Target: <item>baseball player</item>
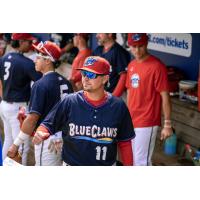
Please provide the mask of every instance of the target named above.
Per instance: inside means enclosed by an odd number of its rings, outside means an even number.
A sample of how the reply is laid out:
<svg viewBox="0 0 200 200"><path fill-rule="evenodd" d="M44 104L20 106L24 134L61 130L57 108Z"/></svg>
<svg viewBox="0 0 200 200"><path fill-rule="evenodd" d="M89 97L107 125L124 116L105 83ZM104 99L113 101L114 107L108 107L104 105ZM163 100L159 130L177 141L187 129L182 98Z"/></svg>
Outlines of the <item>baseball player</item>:
<svg viewBox="0 0 200 200"><path fill-rule="evenodd" d="M20 130L19 122L17 118L18 111L20 106L24 106L27 107L30 97L31 86L30 85L31 81L35 81L41 78L42 74L35 71L34 62L22 54L28 52L31 46L34 39L31 34L25 33L12 33L12 39L11 44L14 49L14 51L7 54L3 56L0 60L0 79L2 86L3 90L1 106L2 110L2 118L4 126L4 133L5 135L3 147L3 160L6 157L8 149L13 142ZM27 140L24 144L20 150L23 155L22 158L22 164L26 166L27 160L27 155L29 148L29 141Z"/></svg>
<svg viewBox="0 0 200 200"><path fill-rule="evenodd" d="M171 109L170 100L168 90L168 84L166 67L160 60L153 56L149 54L147 50L148 38L147 34L143 33L129 33L128 36L128 43L130 47L131 51L135 58L128 66L127 81L126 80L127 93L127 97L128 107L131 114L135 130L136 136L133 142L133 149L134 161L135 165L152 165L151 160L155 144L158 128L161 124L161 106L163 109L164 119L164 127L161 132L161 139L165 139L172 134L171 119L170 121Z"/></svg>
<svg viewBox="0 0 200 200"><path fill-rule="evenodd" d="M88 47L87 44L87 42L89 38L89 34L87 33L76 33L78 34L74 34L73 41L74 47L77 47L79 51L78 54L73 61L72 65L72 69L70 78L69 79L73 86L74 86L74 90L76 90L77 91L82 89L81 74L79 70L76 70L81 67L82 67L84 62L86 58L86 57L90 56L92 52L91 51Z"/></svg>
<svg viewBox="0 0 200 200"><path fill-rule="evenodd" d="M80 91L76 93L71 94L66 97L54 107L41 124L36 131L33 141L35 144L39 144L49 136L58 131L63 131L63 145L62 156L65 165L86 166L95 166L99 165L104 166L116 165L117 146L119 147L122 159L124 165L133 165L131 141L135 135L130 115L125 103L120 99L113 96L104 90L104 84L108 81L110 65L104 58L94 56L86 58L84 65L79 69L81 70L83 87L84 91Z"/></svg>
<svg viewBox="0 0 200 200"><path fill-rule="evenodd" d="M35 129L41 122L45 118L48 113L59 100L64 98L66 94L73 92L71 84L62 76L55 72L55 68L56 68L61 54L61 50L56 44L49 41L44 42L46 43L41 42L37 46L33 45L38 52L37 57L35 62L35 66L36 70L42 72L43 76L41 79L34 83L31 92L31 96L30 100L29 111L27 117L23 123L19 135L15 140L13 145L9 148L8 155L10 158L15 157L19 146L20 145L29 138ZM43 142L42 144L35 146L35 155L36 165L45 166L49 165L54 166L62 164L61 156L61 152L57 148L62 142L61 132L57 133ZM54 146L54 142L58 140L57 146ZM53 148L54 151L49 151L48 147L49 148Z"/></svg>
<svg viewBox="0 0 200 200"><path fill-rule="evenodd" d="M93 55L98 56L105 58L109 62L111 66L110 71L110 77L109 81L106 86L106 90L110 92L115 96L116 96L120 97L122 94L125 88L126 74L126 69L130 60L130 54L121 46L115 41L116 39L116 34L112 33L99 33L96 35L99 45L101 46L99 46L94 50Z"/></svg>

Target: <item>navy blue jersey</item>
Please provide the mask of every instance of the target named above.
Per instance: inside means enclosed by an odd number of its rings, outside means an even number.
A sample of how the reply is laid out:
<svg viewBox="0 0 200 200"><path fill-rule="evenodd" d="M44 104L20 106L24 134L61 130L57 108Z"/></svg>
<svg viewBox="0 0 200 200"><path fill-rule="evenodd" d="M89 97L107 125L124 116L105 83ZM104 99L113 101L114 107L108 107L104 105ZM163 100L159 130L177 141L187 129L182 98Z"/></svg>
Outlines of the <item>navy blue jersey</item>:
<svg viewBox="0 0 200 200"><path fill-rule="evenodd" d="M39 118L38 125L40 124L40 123L57 102L62 99L65 95L73 92L73 90L71 84L62 76L56 72L50 72L45 75L39 80L35 82L33 86L31 91L31 95L29 107L29 113L36 113L40 115L40 120Z"/></svg>
<svg viewBox="0 0 200 200"><path fill-rule="evenodd" d="M124 102L118 98L113 97L110 93L106 102L102 105L98 107L95 107L88 103L84 97L83 92L81 91L67 96L54 107L42 123L50 132L51 134L63 130L63 140L64 142L62 154L63 160L70 165L78 166L108 166L112 165L116 162L117 148L117 141L126 141L132 139L135 135L130 114Z"/></svg>
<svg viewBox="0 0 200 200"><path fill-rule="evenodd" d="M13 52L7 54L3 57L1 58L0 63L0 78L2 82L3 90L3 100L7 101L8 102L28 102L30 98L31 85L30 87L30 85L31 81L35 81L41 78L42 74L38 72L35 71L35 65L33 61L22 54L20 53Z"/></svg>
<svg viewBox="0 0 200 200"><path fill-rule="evenodd" d="M111 72L109 82L106 87L105 89L110 92L113 92L118 82L120 75L120 73L125 72L128 65L130 61L130 53L117 43L115 43L108 52L104 53L103 51L104 47L103 46L99 46L94 50L93 55L95 56L99 56L105 58L110 63L111 67Z"/></svg>

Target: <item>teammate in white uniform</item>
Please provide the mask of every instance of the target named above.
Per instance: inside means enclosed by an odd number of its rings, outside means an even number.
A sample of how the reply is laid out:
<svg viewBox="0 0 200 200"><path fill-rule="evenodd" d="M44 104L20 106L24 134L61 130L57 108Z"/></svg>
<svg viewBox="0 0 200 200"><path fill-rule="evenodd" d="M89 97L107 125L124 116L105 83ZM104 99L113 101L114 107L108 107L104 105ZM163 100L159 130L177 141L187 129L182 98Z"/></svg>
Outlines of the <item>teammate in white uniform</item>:
<svg viewBox="0 0 200 200"><path fill-rule="evenodd" d="M3 56L0 60L0 79L2 86L3 91L2 98L1 106L2 112L2 118L4 126L4 135L5 133L3 148L3 160L6 157L8 149L13 142L19 132L20 128L19 122L17 119L18 112L21 105L27 107L30 97L30 93L31 89L30 85L31 81L35 81L39 79L43 74L36 72L33 61L24 56L23 53L28 52L31 46L34 39L31 34L25 33L13 33L12 36L12 40L11 44L14 48L16 50L7 54ZM25 165L27 164L27 156L29 149L29 141L23 144L21 150L22 156L22 164Z"/></svg>
<svg viewBox="0 0 200 200"><path fill-rule="evenodd" d="M36 70L42 72L43 76L41 79L34 83L31 91L31 95L29 109L27 117L23 123L19 134L13 145L10 148L8 153L9 157L13 157L16 155L18 147L22 142L26 140L45 117L57 102L67 94L73 92L71 84L62 76L55 72L55 68L59 65L58 59L60 58L61 52L60 48L54 43L48 41L42 44L42 42L35 47L38 52L35 64ZM45 166L49 165L50 166L55 165L53 166L62 165L61 152L61 145L59 149L55 149L53 143L58 139L60 146L62 142L62 137L60 132L49 138L40 145L35 146L35 155L36 165ZM49 151L48 145L58 151Z"/></svg>

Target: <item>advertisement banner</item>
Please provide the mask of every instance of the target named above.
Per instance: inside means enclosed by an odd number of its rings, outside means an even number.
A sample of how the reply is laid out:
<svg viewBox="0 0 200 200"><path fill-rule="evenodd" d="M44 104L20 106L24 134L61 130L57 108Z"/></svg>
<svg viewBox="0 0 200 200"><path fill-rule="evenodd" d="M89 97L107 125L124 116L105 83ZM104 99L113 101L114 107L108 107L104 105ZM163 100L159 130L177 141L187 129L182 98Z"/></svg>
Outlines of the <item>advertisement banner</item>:
<svg viewBox="0 0 200 200"><path fill-rule="evenodd" d="M149 33L148 36L149 38L148 49L155 50L161 52L172 54L185 57L190 57L192 53L192 38L191 34L179 33Z"/></svg>

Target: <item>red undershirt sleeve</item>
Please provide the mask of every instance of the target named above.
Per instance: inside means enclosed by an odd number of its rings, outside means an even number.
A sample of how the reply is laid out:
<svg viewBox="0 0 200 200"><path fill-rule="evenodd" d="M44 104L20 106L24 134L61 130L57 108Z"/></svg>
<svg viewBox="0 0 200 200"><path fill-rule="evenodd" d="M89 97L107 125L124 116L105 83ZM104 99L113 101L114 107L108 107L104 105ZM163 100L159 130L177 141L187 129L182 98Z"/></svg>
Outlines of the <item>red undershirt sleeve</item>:
<svg viewBox="0 0 200 200"><path fill-rule="evenodd" d="M121 159L124 166L133 166L133 156L132 147L131 140L128 141L118 142L118 146Z"/></svg>
<svg viewBox="0 0 200 200"><path fill-rule="evenodd" d="M112 94L114 95L112 96L120 97L123 93L125 89L126 77L126 73L121 73L120 76L119 80L116 87L115 88Z"/></svg>

